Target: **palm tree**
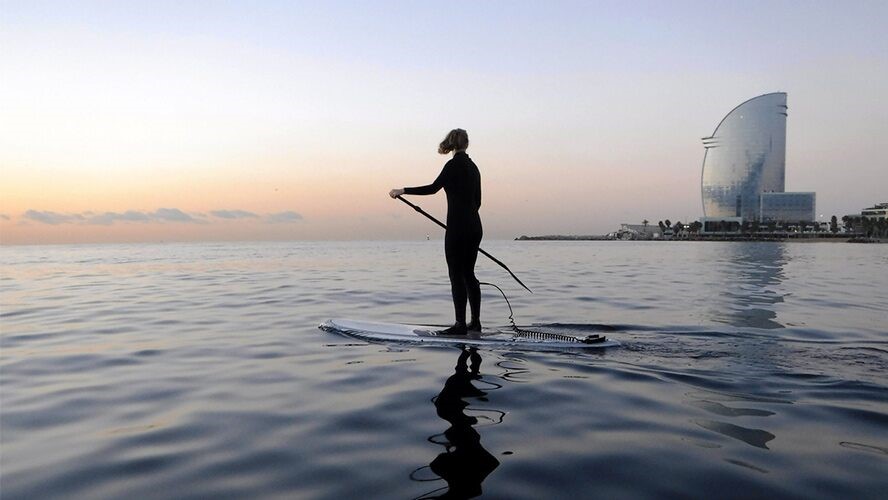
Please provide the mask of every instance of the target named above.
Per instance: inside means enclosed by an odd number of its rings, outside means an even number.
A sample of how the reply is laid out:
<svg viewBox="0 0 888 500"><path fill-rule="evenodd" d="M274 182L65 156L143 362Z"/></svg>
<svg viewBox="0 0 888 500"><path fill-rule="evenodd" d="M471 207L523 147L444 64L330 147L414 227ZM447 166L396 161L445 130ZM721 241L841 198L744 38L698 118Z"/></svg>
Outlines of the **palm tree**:
<svg viewBox="0 0 888 500"><path fill-rule="evenodd" d="M830 231L835 235L838 231L838 223L837 218L834 214L831 218L830 223Z"/></svg>

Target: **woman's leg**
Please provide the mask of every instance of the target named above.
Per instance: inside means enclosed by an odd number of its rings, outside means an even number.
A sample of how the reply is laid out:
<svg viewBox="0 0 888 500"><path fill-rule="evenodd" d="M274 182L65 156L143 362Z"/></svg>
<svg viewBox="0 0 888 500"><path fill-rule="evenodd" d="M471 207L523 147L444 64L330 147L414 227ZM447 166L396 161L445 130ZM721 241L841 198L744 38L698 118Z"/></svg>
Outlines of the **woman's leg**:
<svg viewBox="0 0 888 500"><path fill-rule="evenodd" d="M481 239L482 236L480 231L468 241L468 245L465 251L465 265L463 270L468 300L471 312L471 323L474 325L480 325L480 285L475 275L474 271Z"/></svg>
<svg viewBox="0 0 888 500"><path fill-rule="evenodd" d="M466 325L467 285L465 279L465 265L466 255L464 243L464 238L461 238L452 231L448 231L445 235L445 254L449 275L456 322L457 324Z"/></svg>

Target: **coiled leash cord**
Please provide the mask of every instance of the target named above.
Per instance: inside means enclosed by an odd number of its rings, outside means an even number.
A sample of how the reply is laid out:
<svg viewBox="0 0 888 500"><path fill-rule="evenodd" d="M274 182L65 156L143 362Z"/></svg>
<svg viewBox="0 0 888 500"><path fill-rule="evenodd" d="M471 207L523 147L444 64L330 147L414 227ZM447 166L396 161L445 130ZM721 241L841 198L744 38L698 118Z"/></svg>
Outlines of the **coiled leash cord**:
<svg viewBox="0 0 888 500"><path fill-rule="evenodd" d="M606 338L600 335L590 335L583 338L579 337L554 333L529 330L519 328L514 321L513 312L510 302L506 295L500 287L494 284L486 282L479 282L480 285L492 286L500 292L504 299L510 311L509 318L510 326L516 336L529 339L538 340L553 340L567 342L575 342L589 344L605 342Z"/></svg>

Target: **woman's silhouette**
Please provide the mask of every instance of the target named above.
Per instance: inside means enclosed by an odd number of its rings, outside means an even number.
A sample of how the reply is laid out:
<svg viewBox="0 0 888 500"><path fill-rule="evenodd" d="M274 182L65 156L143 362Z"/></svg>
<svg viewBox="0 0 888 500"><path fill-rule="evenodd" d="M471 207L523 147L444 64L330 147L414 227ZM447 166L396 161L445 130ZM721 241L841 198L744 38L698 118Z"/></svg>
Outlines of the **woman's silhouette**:
<svg viewBox="0 0 888 500"><path fill-rule="evenodd" d="M483 232L479 211L481 203L481 190L480 173L476 165L465 152L469 144L467 132L462 129L455 129L449 132L437 149L440 154L453 153L453 158L447 162L434 182L424 186L392 189L389 194L393 199L403 195L428 195L437 193L442 187L446 192L448 207L445 240L445 255L448 268L455 313L455 324L441 332L446 335L466 335L468 330L480 332L480 285L473 272ZM467 299L471 310L471 322L466 325L466 305Z"/></svg>

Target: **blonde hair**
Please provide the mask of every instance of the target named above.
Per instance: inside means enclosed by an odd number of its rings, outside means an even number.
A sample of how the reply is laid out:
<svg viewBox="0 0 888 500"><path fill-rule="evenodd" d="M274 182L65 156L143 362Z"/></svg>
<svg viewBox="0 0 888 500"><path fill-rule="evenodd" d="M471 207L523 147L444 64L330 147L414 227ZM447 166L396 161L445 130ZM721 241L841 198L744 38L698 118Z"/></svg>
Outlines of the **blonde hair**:
<svg viewBox="0 0 888 500"><path fill-rule="evenodd" d="M469 142L467 132L463 129L458 128L450 131L445 138L440 144L438 150L439 154L447 154L455 150L463 150L467 149Z"/></svg>

